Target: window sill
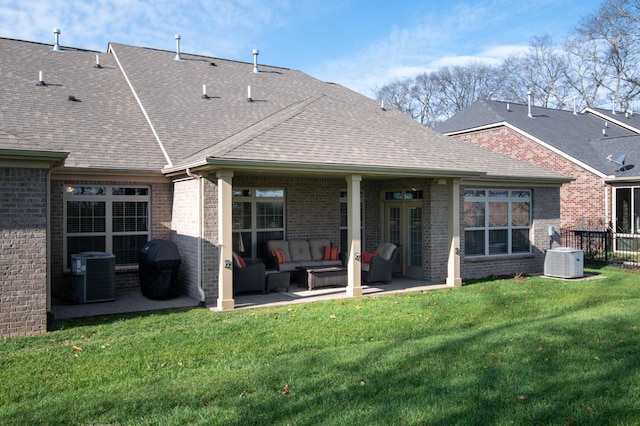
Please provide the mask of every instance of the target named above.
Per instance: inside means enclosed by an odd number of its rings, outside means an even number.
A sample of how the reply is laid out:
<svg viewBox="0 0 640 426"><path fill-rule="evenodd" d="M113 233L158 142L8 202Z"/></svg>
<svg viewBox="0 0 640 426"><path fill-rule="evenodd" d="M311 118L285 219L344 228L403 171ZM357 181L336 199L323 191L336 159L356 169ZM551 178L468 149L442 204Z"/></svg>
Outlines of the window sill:
<svg viewBox="0 0 640 426"><path fill-rule="evenodd" d="M502 260L508 260L528 258L533 258L535 254L531 253L519 253L515 254L509 254L491 255L463 257L465 262L480 262Z"/></svg>

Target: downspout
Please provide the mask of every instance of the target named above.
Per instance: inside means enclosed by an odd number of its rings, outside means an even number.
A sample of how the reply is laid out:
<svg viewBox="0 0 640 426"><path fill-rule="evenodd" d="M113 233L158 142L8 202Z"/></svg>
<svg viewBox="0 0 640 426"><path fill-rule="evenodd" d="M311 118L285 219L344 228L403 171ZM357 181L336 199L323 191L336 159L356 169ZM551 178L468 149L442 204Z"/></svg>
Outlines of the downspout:
<svg viewBox="0 0 640 426"><path fill-rule="evenodd" d="M186 172L187 176L196 179L198 183L198 228L197 261L197 289L200 296L200 304L204 305L206 300L202 281L202 267L203 263L202 259L203 231L203 225L204 207L203 203L204 193L204 189L202 183L202 176L191 172L191 170L187 167Z"/></svg>
<svg viewBox="0 0 640 426"><path fill-rule="evenodd" d="M51 250L51 175L57 170L63 167L64 163L64 160L60 160L47 170L46 185L46 223L45 227L46 237L46 310L47 314L46 323L46 331L54 331L54 323L55 319L52 310L52 300L51 302L52 288L51 275L52 271L51 264L52 263Z"/></svg>

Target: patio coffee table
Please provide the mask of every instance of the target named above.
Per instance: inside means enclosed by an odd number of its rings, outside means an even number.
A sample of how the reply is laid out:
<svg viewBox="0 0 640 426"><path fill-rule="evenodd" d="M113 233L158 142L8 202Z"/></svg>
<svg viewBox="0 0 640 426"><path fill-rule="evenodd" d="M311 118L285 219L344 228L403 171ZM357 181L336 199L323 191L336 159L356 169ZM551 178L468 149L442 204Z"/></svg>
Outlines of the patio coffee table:
<svg viewBox="0 0 640 426"><path fill-rule="evenodd" d="M345 267L335 266L317 267L298 267L298 281L300 286L307 286L309 290L320 287L331 286L338 286L347 287L347 271Z"/></svg>

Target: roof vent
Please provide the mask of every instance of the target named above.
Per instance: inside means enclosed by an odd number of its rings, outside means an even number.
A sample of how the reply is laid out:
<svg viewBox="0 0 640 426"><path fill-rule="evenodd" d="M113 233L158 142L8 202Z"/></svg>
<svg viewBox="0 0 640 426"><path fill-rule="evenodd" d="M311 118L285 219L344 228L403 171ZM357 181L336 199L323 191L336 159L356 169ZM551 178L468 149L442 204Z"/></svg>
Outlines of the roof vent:
<svg viewBox="0 0 640 426"><path fill-rule="evenodd" d="M174 60L178 61L182 61L181 55L180 52L180 42L181 36L177 34L174 37L176 41L176 54L174 58Z"/></svg>
<svg viewBox="0 0 640 426"><path fill-rule="evenodd" d="M382 111L386 111L384 105L384 100L381 100L381 109Z"/></svg>
<svg viewBox="0 0 640 426"><path fill-rule="evenodd" d="M258 64L257 59L259 54L259 50L255 49L252 52L254 60L254 64L253 71L255 73L259 73Z"/></svg>
<svg viewBox="0 0 640 426"><path fill-rule="evenodd" d="M43 79L43 72L41 71L39 71L39 76L37 86L46 86L46 84Z"/></svg>
<svg viewBox="0 0 640 426"><path fill-rule="evenodd" d="M527 93L528 101L528 117L532 118L534 116L532 115L531 100L532 93L529 89Z"/></svg>
<svg viewBox="0 0 640 426"><path fill-rule="evenodd" d="M577 115L577 99L574 95L573 102L573 114L576 115Z"/></svg>
<svg viewBox="0 0 640 426"><path fill-rule="evenodd" d="M202 87L202 99L209 99L209 97L207 93L207 89L206 84L203 84Z"/></svg>
<svg viewBox="0 0 640 426"><path fill-rule="evenodd" d="M62 50L59 44L59 36L61 32L60 29L56 28L53 29L54 37L54 45L52 50L55 51L62 51Z"/></svg>
<svg viewBox="0 0 640 426"><path fill-rule="evenodd" d="M616 114L615 101L615 96L612 95L611 97L612 105L612 114Z"/></svg>
<svg viewBox="0 0 640 426"><path fill-rule="evenodd" d="M510 108L510 103L507 103L506 105L506 109L509 113L511 111Z"/></svg>
<svg viewBox="0 0 640 426"><path fill-rule="evenodd" d="M248 86L247 93L247 102L253 102L253 100L251 94L251 86Z"/></svg>
<svg viewBox="0 0 640 426"><path fill-rule="evenodd" d="M100 69L103 68L100 63L99 59L99 55L97 53L96 55L96 65L95 63L94 68Z"/></svg>

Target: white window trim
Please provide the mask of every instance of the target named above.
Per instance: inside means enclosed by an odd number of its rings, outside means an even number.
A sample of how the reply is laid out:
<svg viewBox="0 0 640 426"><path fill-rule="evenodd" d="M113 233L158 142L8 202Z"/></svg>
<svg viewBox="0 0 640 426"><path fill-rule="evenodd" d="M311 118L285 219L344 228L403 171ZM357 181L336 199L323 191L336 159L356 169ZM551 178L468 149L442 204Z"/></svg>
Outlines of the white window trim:
<svg viewBox="0 0 640 426"><path fill-rule="evenodd" d="M63 185L63 242L64 270L69 271L71 267L67 264L68 260L68 237L78 236L80 237L101 236L105 236L105 252L113 253L113 236L140 235L147 233L147 241L152 234L152 222L151 185L92 184L94 183L77 184L67 183ZM106 203L105 210L105 232L68 233L67 228L67 201L102 201ZM113 212L112 203L119 201L135 202L146 201L148 204L147 209L148 215L147 219L148 223L146 232L113 232ZM105 195L76 195L68 193L67 187L105 187ZM147 188L147 195L112 195L112 188ZM117 269L127 269L132 267L133 263L115 265Z"/></svg>
<svg viewBox="0 0 640 426"><path fill-rule="evenodd" d="M259 232L267 232L282 231L284 239L286 236L286 189L279 187L240 187L238 188L233 188L233 192L238 191L251 191L251 196L232 196L232 202L250 202L252 206L251 209L251 228L245 228L233 229L231 233L245 233L249 232L251 235L251 250L250 254L251 258L256 258L258 249L257 244L258 239L257 236ZM257 228L257 202L281 201L283 205L283 228ZM282 191L282 197L258 197L256 194L257 191Z"/></svg>
<svg viewBox="0 0 640 426"><path fill-rule="evenodd" d="M464 188L463 193L463 210L465 202L483 202L485 205L485 223L483 227L463 227L463 235L467 231L485 231L484 253L480 254L473 254L469 255L465 253L465 257L471 258L504 256L509 255L526 255L532 252L531 231L533 227L533 205L533 191L529 189L501 188L473 188ZM512 192L528 192L529 196L527 200L529 203L529 226L512 226L512 203L525 201L520 197L514 197ZM490 216L489 205L492 202L508 202L508 216L507 221L508 225L503 227L489 227ZM506 253L490 253L490 244L489 233L493 230L507 230L507 249ZM524 230L528 230L529 250L525 251L513 252L513 230ZM492 191L499 192L508 191L508 197L491 197L487 194ZM465 191L484 191L485 196L473 196L467 197Z"/></svg>

